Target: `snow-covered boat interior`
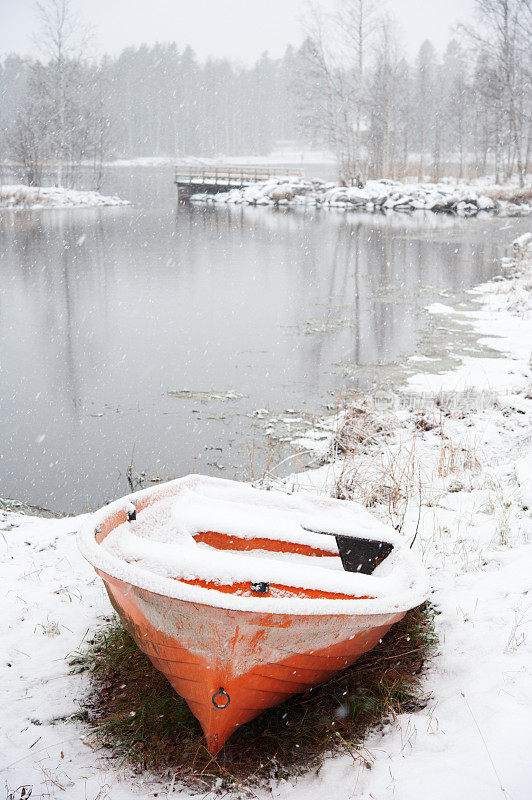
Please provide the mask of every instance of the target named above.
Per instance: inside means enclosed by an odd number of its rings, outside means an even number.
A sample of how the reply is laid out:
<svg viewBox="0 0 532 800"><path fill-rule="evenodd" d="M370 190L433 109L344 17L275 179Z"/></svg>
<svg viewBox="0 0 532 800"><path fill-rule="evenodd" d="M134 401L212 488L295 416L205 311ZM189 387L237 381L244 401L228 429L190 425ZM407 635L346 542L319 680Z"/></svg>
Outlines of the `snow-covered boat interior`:
<svg viewBox="0 0 532 800"><path fill-rule="evenodd" d="M387 528L358 505L305 494L290 495L255 489L248 485L191 475L174 495L149 504L134 499L125 506L126 518L104 538L102 545L105 550L125 561L189 585L243 597L331 599L339 600L372 599L380 595L392 576L394 543Z"/></svg>

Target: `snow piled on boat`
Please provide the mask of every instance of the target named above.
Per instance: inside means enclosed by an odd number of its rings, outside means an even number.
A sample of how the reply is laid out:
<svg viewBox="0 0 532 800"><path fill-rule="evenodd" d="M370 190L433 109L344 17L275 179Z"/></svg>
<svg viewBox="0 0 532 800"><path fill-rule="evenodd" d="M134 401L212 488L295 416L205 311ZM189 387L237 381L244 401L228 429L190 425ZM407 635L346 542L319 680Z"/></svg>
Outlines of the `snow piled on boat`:
<svg viewBox="0 0 532 800"><path fill-rule="evenodd" d="M0 209L34 209L118 206L131 205L130 201L124 200L116 196L105 196L95 191L85 191L54 187L31 187L23 185L0 185Z"/></svg>
<svg viewBox="0 0 532 800"><path fill-rule="evenodd" d="M509 192L507 188L487 183L474 185L448 182L432 183L405 183L388 179L369 180L362 186L341 186L336 183L281 176L215 194L205 193L195 193L190 198L193 202L204 203L291 206L296 205L326 207L372 211L398 211L411 212L416 210L453 213L463 216L471 216L483 211L509 216L528 215L532 209L530 201L532 190L521 195Z"/></svg>
<svg viewBox="0 0 532 800"><path fill-rule="evenodd" d="M318 495L291 495L284 492L260 490L244 483L206 476L191 475L166 485L169 491L174 486L177 492L176 497L172 499L172 518L170 538L177 534L191 537L196 533L213 530L225 534L237 534L242 538L273 537L277 540L303 543L337 553L335 542L327 534L336 533L356 537L376 538L390 542L399 542L398 537L390 527L383 524L358 503L346 503ZM151 527L149 535L157 535L157 531Z"/></svg>
<svg viewBox="0 0 532 800"><path fill-rule="evenodd" d="M145 490L105 507L86 522L79 534L80 550L92 564L110 575L155 593L224 608L287 614L385 614L409 609L423 601L428 593L427 577L418 559L392 529L373 517L361 505L308 494L294 495L272 491L262 491L241 483L202 476L192 475L163 485L161 498L147 508L139 511L136 520L120 524L97 545L94 530L131 502L139 501L158 494L157 490ZM291 563L239 553L225 552L199 544L193 538L194 534L212 530L245 538L258 537L303 543L335 553L334 537L315 531L326 530L350 536L377 539L395 544L392 553L371 575L345 572L310 563L303 568L298 560ZM273 589L268 597L222 592L183 583L178 580L204 580L224 585L250 581L321 590L346 595L346 599L311 599L294 597Z"/></svg>

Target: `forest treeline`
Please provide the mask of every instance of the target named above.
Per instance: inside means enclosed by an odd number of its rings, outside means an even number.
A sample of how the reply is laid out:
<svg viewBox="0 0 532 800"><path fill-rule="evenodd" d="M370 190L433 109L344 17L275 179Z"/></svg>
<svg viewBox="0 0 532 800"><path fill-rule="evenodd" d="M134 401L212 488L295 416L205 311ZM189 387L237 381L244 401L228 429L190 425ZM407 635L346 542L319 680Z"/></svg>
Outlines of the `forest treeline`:
<svg viewBox="0 0 532 800"><path fill-rule="evenodd" d="M16 163L26 183L40 184L43 166L55 164L58 184L74 184L79 163L93 164L95 186L99 185L105 159L144 156L171 156L266 155L290 141L294 150L316 147L333 149L337 157L339 176L347 182L361 182L368 177L402 177L407 174L436 179L447 173L462 177L493 172L500 181L516 173L523 183L530 161L532 142L532 13L530 0L477 0L478 23L473 30L462 27L441 54L426 40L413 61L403 55L394 20L379 15L378 4L368 0L343 0L336 14L324 14L318 3L307 8L305 39L299 48L288 47L283 57L274 60L265 52L251 68L223 58L199 61L191 47L180 48L174 43L127 47L117 57L90 58L83 29L67 0L45 0L38 4L39 55L31 59L9 54L0 62L0 159Z"/></svg>

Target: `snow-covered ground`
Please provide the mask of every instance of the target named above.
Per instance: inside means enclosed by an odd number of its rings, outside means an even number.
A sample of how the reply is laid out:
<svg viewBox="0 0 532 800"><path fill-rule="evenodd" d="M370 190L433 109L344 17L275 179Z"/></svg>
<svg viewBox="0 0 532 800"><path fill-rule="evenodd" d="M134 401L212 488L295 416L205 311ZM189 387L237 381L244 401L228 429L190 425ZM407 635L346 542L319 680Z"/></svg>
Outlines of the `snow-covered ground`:
<svg viewBox="0 0 532 800"><path fill-rule="evenodd" d="M363 752L328 759L318 775L253 790L252 797L286 800L351 800L462 800L528 800L532 783L530 716L532 702L532 375L530 357L532 342L532 240L521 237L514 249L515 259L504 264L507 279L485 285L474 292L476 310L467 318L500 354L489 371L484 359L469 358L465 370L410 380L393 409L371 405L371 398L357 399L344 416L375 436L330 463L284 481L290 487L328 491L333 487L373 502L374 514L401 523L404 534L412 539L431 573L441 651L426 670L427 708L414 714L404 714L367 738ZM0 562L5 601L0 627L3 648L0 666L0 782L10 789L31 784L34 797L100 800L158 797L187 798L189 792L164 780L115 766L92 747L82 723L70 720L87 688L85 676L70 675L66 659L111 611L101 583L76 550L75 533L83 518L45 519L0 510ZM425 391L440 393L437 403ZM217 796L206 791L203 800Z"/></svg>
<svg viewBox="0 0 532 800"><path fill-rule="evenodd" d="M360 447L351 442L355 453L288 480L297 488L340 487L357 499L375 498L375 511L401 525L406 534L413 537L432 575L441 652L426 672L426 688L432 697L425 711L403 716L367 740L365 754L372 766L370 771L349 757L331 759L317 781L310 778L274 797L319 799L325 785L337 787L337 798L422 800L529 798L532 775L530 719L532 704L532 419L532 237L529 233L515 243L515 259L504 264L511 279L484 285L473 291L479 307L468 318L492 349L500 350L502 358L468 358L461 369L437 375L420 375L410 380L394 406L361 402L355 428L369 432L376 432L376 446ZM401 499L394 510L395 489L411 494L406 510Z"/></svg>
<svg viewBox="0 0 532 800"><path fill-rule="evenodd" d="M287 150L275 150L267 155L261 156L254 155L205 157L185 156L177 158L173 156L148 156L132 158L121 158L106 162L105 166L144 166L151 167L173 164L192 166L201 165L207 167L225 165L247 166L276 165L316 165L320 164L333 165L336 160L332 151L309 149L303 150L294 148Z"/></svg>
<svg viewBox="0 0 532 800"><path fill-rule="evenodd" d="M316 179L312 180L281 176L215 194L201 193L193 194L190 200L201 203L226 203L256 205L294 205L331 207L349 209L410 211L421 210L439 212L451 212L466 216L474 215L482 211L496 212L507 215L527 215L532 208L532 190L530 186L521 196L513 187L499 186L488 181L471 185L450 180L438 183L407 183L390 180L368 180L363 187L346 187ZM518 202L513 202L514 194Z"/></svg>
<svg viewBox="0 0 532 800"><path fill-rule="evenodd" d="M0 209L41 209L52 208L112 206L131 205L129 201L121 199L115 196L105 196L95 191L84 191L53 187L30 187L23 185L0 185Z"/></svg>

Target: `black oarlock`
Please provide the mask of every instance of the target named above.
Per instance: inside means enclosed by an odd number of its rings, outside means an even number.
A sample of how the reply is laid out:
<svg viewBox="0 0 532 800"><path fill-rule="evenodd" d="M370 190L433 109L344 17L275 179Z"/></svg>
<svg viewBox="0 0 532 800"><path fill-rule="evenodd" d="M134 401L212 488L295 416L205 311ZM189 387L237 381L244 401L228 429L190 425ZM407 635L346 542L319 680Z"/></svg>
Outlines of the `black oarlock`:
<svg viewBox="0 0 532 800"><path fill-rule="evenodd" d="M269 582L251 582L251 591L261 594L265 594L269 593Z"/></svg>

